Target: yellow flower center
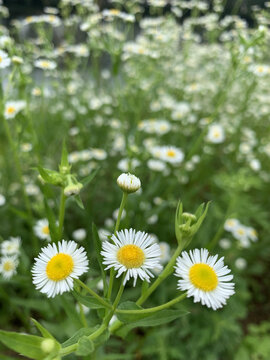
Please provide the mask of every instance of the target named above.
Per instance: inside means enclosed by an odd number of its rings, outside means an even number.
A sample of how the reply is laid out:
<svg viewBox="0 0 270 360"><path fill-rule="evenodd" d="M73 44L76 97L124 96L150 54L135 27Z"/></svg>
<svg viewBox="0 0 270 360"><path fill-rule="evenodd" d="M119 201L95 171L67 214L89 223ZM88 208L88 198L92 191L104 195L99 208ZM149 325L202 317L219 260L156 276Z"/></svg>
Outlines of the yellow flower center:
<svg viewBox="0 0 270 360"><path fill-rule="evenodd" d="M0 64L2 61L2 57L0 55Z"/></svg>
<svg viewBox="0 0 270 360"><path fill-rule="evenodd" d="M129 269L132 268L138 268L144 263L145 257L144 253L142 249L136 245L129 244L131 245L125 245L118 250L117 255L117 260L127 268Z"/></svg>
<svg viewBox="0 0 270 360"><path fill-rule="evenodd" d="M218 131L214 131L213 137L214 135L215 138L219 138L220 136L220 132Z"/></svg>
<svg viewBox="0 0 270 360"><path fill-rule="evenodd" d="M170 157L175 157L176 155L175 151L173 150L168 150L167 152L167 156Z"/></svg>
<svg viewBox="0 0 270 360"><path fill-rule="evenodd" d="M10 271L14 269L14 264L10 261L6 261L3 266L4 271Z"/></svg>
<svg viewBox="0 0 270 360"><path fill-rule="evenodd" d="M111 9L110 11L111 15L117 15L121 12L117 9Z"/></svg>
<svg viewBox="0 0 270 360"><path fill-rule="evenodd" d="M60 253L52 257L52 258L48 263L46 269L46 273L49 279L54 281L58 281L62 280L66 278L70 275L73 270L74 266L74 263L72 258L69 254Z"/></svg>
<svg viewBox="0 0 270 360"><path fill-rule="evenodd" d="M49 66L49 62L47 61L43 61L40 63L43 68L48 68Z"/></svg>
<svg viewBox="0 0 270 360"><path fill-rule="evenodd" d="M214 270L211 266L201 263L197 263L199 264L195 264L190 268L189 272L189 276L190 280L195 287L204 291L212 291L217 287L218 283L218 278Z"/></svg>
<svg viewBox="0 0 270 360"><path fill-rule="evenodd" d="M244 235L245 234L244 230L240 229L238 230L237 231L239 235Z"/></svg>
<svg viewBox="0 0 270 360"><path fill-rule="evenodd" d="M7 109L7 113L10 114L14 113L15 111L15 107L13 106L9 106Z"/></svg>
<svg viewBox="0 0 270 360"><path fill-rule="evenodd" d="M49 235L50 231L49 230L49 226L47 225L42 228L42 233L48 235Z"/></svg>

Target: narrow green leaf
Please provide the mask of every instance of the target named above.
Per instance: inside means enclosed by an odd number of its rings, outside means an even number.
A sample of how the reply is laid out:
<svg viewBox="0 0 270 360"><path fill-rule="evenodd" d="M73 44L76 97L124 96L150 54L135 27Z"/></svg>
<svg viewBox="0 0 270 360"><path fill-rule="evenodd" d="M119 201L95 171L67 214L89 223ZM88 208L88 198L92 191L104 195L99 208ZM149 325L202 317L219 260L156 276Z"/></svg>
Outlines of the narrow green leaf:
<svg viewBox="0 0 270 360"><path fill-rule="evenodd" d="M47 338L51 338L51 339L55 340L55 339L51 333L36 320L32 318L31 319L32 321L43 336L43 337Z"/></svg>
<svg viewBox="0 0 270 360"><path fill-rule="evenodd" d="M90 335L99 328L98 324L96 327L92 328L83 328L79 329L76 333L62 344L63 349L64 348L74 344L78 342L80 338L84 336L88 336Z"/></svg>
<svg viewBox="0 0 270 360"><path fill-rule="evenodd" d="M46 169L42 167L39 164L38 166L38 170L43 180L49 183L50 183L54 180L53 179L51 175L48 170L49 169Z"/></svg>
<svg viewBox="0 0 270 360"><path fill-rule="evenodd" d="M73 197L77 205L83 210L85 209L84 205L81 198L79 194L74 196Z"/></svg>
<svg viewBox="0 0 270 360"><path fill-rule="evenodd" d="M95 349L93 341L88 338L88 337L84 335L84 336L80 338L78 342L78 346L76 351L76 355L81 356L85 356L91 354L94 350Z"/></svg>
<svg viewBox="0 0 270 360"><path fill-rule="evenodd" d="M98 263L100 267L103 283L104 294L108 293L107 292L108 285L107 284L106 275L102 261L103 261L101 254L102 247L98 232L95 224L93 222L92 224L92 231L95 249L96 254Z"/></svg>
<svg viewBox="0 0 270 360"><path fill-rule="evenodd" d="M137 327L146 327L159 326L166 323L170 322L180 317L184 316L188 314L188 312L184 310L163 310L152 314L149 316L134 322L128 324L119 329L120 330L116 333L121 337L125 337L130 330Z"/></svg>

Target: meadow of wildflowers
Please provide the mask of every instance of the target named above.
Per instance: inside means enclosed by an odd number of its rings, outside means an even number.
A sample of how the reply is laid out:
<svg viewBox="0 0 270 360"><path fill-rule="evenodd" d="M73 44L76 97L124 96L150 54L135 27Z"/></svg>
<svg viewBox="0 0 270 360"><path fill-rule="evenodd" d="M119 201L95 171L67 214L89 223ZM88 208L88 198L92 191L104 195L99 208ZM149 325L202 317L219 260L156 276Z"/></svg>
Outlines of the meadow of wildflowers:
<svg viewBox="0 0 270 360"><path fill-rule="evenodd" d="M136 360L169 359L214 360L268 360L270 356L269 280L270 162L270 2L262 9L255 5L251 14L252 26L236 15L238 0L232 15L223 15L226 1L170 0L111 0L106 7L93 0L60 0L58 8L46 7L42 14L9 20L9 9L0 1L0 225L0 360L20 359L55 360L65 359Z"/></svg>

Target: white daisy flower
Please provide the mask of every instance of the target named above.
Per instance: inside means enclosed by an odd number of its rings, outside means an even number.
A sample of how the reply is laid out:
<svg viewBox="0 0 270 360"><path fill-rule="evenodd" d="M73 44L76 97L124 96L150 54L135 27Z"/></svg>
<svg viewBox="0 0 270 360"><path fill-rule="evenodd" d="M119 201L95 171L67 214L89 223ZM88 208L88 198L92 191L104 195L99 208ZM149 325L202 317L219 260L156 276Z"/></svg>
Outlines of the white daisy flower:
<svg viewBox="0 0 270 360"><path fill-rule="evenodd" d="M246 241L244 240L248 240L248 238L249 232L247 227L241 224L240 224L233 229L232 234L233 235L235 239L239 240L241 242L243 241L245 245Z"/></svg>
<svg viewBox="0 0 270 360"><path fill-rule="evenodd" d="M209 127L207 137L206 137L208 142L213 143L222 143L225 139L225 133L223 127L219 124L211 124Z"/></svg>
<svg viewBox="0 0 270 360"><path fill-rule="evenodd" d="M9 58L7 53L1 50L0 51L0 69L1 69L5 68L9 66L11 61L10 58Z"/></svg>
<svg viewBox="0 0 270 360"><path fill-rule="evenodd" d="M3 256L0 262L0 272L5 279L10 279L15 273L16 275L16 269L18 265L18 260L16 256Z"/></svg>
<svg viewBox="0 0 270 360"><path fill-rule="evenodd" d="M184 157L184 154L181 149L177 148L173 146L163 146L161 147L157 147L153 153L153 156L157 157L162 160L168 162L172 164L179 164L183 161Z"/></svg>
<svg viewBox="0 0 270 360"><path fill-rule="evenodd" d="M124 284L132 277L134 278L133 286L136 286L137 277L148 282L153 275L150 270L160 267L160 260L161 252L159 247L147 233L139 231L137 232L133 229L126 229L120 231L113 235L111 239L114 243L107 241L103 242L101 254L104 258L103 264L107 265L106 269L113 268L118 272L116 277L118 277L125 273Z"/></svg>
<svg viewBox="0 0 270 360"><path fill-rule="evenodd" d="M20 250L21 240L21 238L19 237L10 237L10 240L5 240L1 245L1 253L4 255L18 255Z"/></svg>
<svg viewBox="0 0 270 360"><path fill-rule="evenodd" d="M6 102L4 111L4 115L6 119L10 119L15 117L17 114L19 112L25 108L26 104L26 102L22 100L19 100L15 101L10 101Z"/></svg>
<svg viewBox="0 0 270 360"><path fill-rule="evenodd" d="M247 227L247 230L249 239L250 239L255 242L258 241L258 234L256 230L257 229L255 229L251 227Z"/></svg>
<svg viewBox="0 0 270 360"><path fill-rule="evenodd" d="M42 249L34 265L32 270L33 278L33 283L38 290L50 297L54 297L59 294L69 291L73 289L73 279L77 279L88 270L88 260L84 248L82 247L77 248L77 244L73 241L68 241L62 240L62 242L58 242L58 244L53 243Z"/></svg>
<svg viewBox="0 0 270 360"><path fill-rule="evenodd" d="M81 228L78 229L74 231L73 231L72 235L75 240L80 241L81 241L85 239L87 234L85 229Z"/></svg>
<svg viewBox="0 0 270 360"><path fill-rule="evenodd" d="M37 221L34 227L34 232L37 237L43 240L51 241L49 226L49 223L47 219L41 219Z"/></svg>
<svg viewBox="0 0 270 360"><path fill-rule="evenodd" d="M38 68L45 70L53 70L55 69L57 65L56 62L50 60L44 59L39 59L34 62L34 65Z"/></svg>
<svg viewBox="0 0 270 360"><path fill-rule="evenodd" d="M218 260L218 255L210 256L208 250L204 249L189 250L189 253L183 252L181 257L177 257L176 271L175 276L182 278L178 283L178 289L183 290L187 290L187 296L189 297L194 296L194 302L200 302L204 305L215 310L226 304L226 300L232 295L234 294L234 283L230 282L233 278L233 275L228 275L231 270L224 266L223 257Z"/></svg>
<svg viewBox="0 0 270 360"><path fill-rule="evenodd" d="M239 225L240 224L239 220L232 218L225 220L224 228L225 230L231 232L236 229Z"/></svg>
<svg viewBox="0 0 270 360"><path fill-rule="evenodd" d="M2 206L6 203L6 199L4 195L0 194L0 206Z"/></svg>

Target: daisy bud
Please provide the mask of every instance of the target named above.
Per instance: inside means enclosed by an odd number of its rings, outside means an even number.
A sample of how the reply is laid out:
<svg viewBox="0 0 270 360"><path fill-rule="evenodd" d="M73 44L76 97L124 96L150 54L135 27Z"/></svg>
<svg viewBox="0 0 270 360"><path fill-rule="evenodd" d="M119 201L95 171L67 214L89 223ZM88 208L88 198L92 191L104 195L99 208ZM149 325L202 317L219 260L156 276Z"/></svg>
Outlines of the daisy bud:
<svg viewBox="0 0 270 360"><path fill-rule="evenodd" d="M76 183L78 184L71 184L67 186L64 188L64 192L65 196L67 196L78 195L83 186L81 183Z"/></svg>
<svg viewBox="0 0 270 360"><path fill-rule="evenodd" d="M67 196L78 195L80 191L83 187L83 184L79 183L75 177L71 175L66 175L66 180L67 185L65 186L64 191L65 196Z"/></svg>
<svg viewBox="0 0 270 360"><path fill-rule="evenodd" d="M184 212L182 215L183 219L187 222L189 222L190 220L191 223L196 221L197 219L195 215L187 212Z"/></svg>
<svg viewBox="0 0 270 360"><path fill-rule="evenodd" d="M52 339L46 338L48 339L44 339L41 344L41 350L45 353L50 353L54 350L55 346L55 341Z"/></svg>
<svg viewBox="0 0 270 360"><path fill-rule="evenodd" d="M118 177L117 182L118 186L122 189L122 191L127 193L131 193L135 192L141 188L141 183L140 179L136 177L136 176L129 173L123 173Z"/></svg>

